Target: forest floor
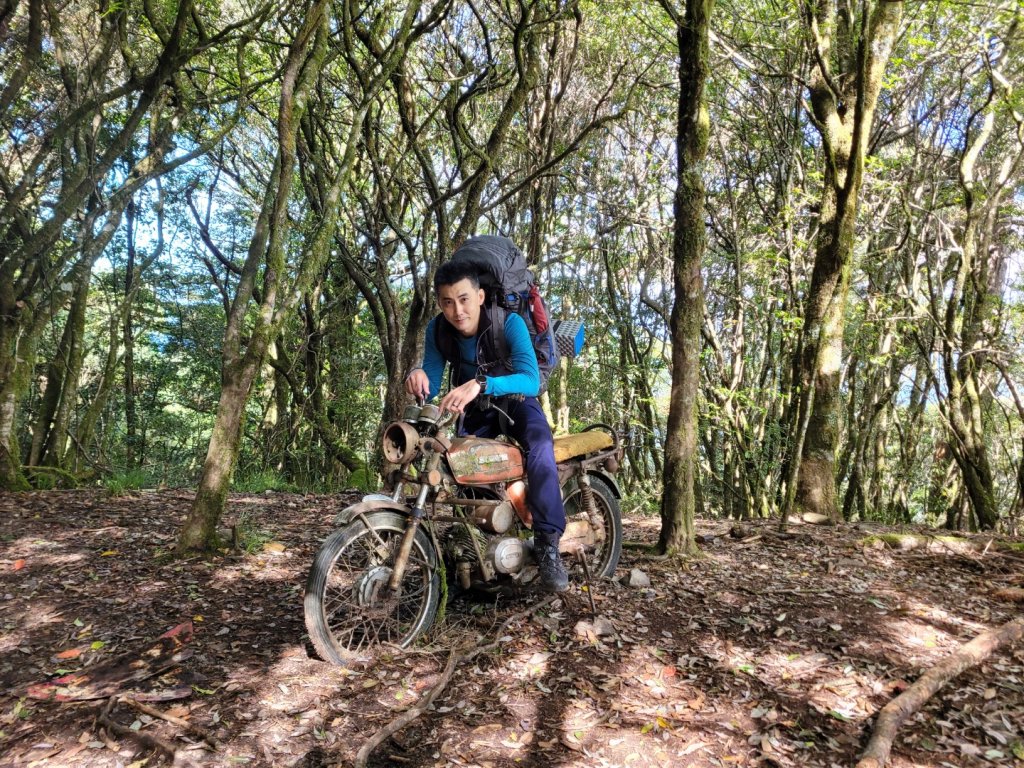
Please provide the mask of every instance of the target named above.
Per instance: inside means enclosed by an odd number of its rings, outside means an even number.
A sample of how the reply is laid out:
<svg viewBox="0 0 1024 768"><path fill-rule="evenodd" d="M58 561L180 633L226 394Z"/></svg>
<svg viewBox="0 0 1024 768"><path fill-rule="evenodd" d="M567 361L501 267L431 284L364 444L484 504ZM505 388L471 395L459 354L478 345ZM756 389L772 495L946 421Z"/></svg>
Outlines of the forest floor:
<svg viewBox="0 0 1024 768"><path fill-rule="evenodd" d="M624 552L619 575L639 568L650 578L650 588L602 582L595 590L597 610L615 632L596 637L588 602L575 586L567 597L495 633L506 619L529 608L529 601L460 598L449 605L445 620L426 641L367 670L344 670L316 660L303 634L302 593L307 570L336 513L351 496L232 495L224 523L244 522L261 547L256 553L226 551L214 559L175 560L166 556L193 496L169 489L114 498L101 490L0 494L0 766L155 766L172 762L158 747L176 752L176 764L287 766L350 765L370 735L421 699L438 680L452 649L500 639L498 649L459 667L431 708L372 752L371 766L822 766L852 766L865 745L878 708L965 641L1020 614L1020 607L996 598L995 588L1022 584L1023 562L995 549L958 553L942 546L904 551L865 541L877 528L797 526L783 539L770 526L753 524L747 539L733 539L726 521L699 521L703 556L683 561L657 561L632 546ZM1003 650L949 684L899 730L891 767L1024 765L1024 647ZM95 683L94 700L65 702L29 698L54 690L53 677L106 666L118 657L152 660L182 650L182 661L148 680L115 682ZM626 540L653 543L659 531L657 519L627 519ZM178 636L146 654L160 635L183 623Z"/></svg>

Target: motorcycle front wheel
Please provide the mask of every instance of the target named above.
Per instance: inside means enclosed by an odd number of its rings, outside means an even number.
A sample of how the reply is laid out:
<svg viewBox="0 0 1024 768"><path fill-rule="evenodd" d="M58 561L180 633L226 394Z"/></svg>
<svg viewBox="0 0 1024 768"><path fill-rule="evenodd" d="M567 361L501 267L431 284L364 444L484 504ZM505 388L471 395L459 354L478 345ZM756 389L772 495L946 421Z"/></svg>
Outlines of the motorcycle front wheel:
<svg viewBox="0 0 1024 768"><path fill-rule="evenodd" d="M366 524L359 517L327 538L316 556L307 580L304 602L305 623L313 646L324 660L343 666L372 663L378 652L387 646L406 647L429 628L436 616L440 598L440 582L434 549L426 532L421 528L416 531L407 567L399 590L394 594L387 588L393 565L407 526L407 519L399 513L380 511L365 515Z"/></svg>
<svg viewBox="0 0 1024 768"><path fill-rule="evenodd" d="M596 578L612 578L621 555L623 535L621 508L619 501L609 484L599 477L591 475L590 480L595 502L604 527L605 537L593 550L587 552L587 565L592 576ZM583 503L582 492L574 477L563 488L563 500L567 521L588 519ZM578 567L574 558L566 563L569 567Z"/></svg>

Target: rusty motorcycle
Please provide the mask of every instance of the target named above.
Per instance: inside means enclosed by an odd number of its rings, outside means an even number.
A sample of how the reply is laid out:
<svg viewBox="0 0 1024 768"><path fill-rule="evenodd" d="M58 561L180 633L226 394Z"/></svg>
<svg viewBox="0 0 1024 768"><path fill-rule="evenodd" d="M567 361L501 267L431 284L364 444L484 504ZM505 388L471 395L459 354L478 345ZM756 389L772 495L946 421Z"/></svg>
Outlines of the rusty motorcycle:
<svg viewBox="0 0 1024 768"><path fill-rule="evenodd" d="M392 466L392 494L370 494L337 515L338 529L328 536L317 553L308 576L304 599L305 623L313 646L323 659L342 666L370 662L383 647L407 647L430 628L450 585L493 592L526 590L538 575L532 555L531 514L527 501L525 463L521 448L504 438L450 437L453 417L432 404L407 406L403 418L388 425L382 433L382 453ZM614 429L597 423L578 433L556 437L553 444L568 525L558 547L573 578L611 578L621 555L622 527L619 489L614 477L624 452Z"/></svg>

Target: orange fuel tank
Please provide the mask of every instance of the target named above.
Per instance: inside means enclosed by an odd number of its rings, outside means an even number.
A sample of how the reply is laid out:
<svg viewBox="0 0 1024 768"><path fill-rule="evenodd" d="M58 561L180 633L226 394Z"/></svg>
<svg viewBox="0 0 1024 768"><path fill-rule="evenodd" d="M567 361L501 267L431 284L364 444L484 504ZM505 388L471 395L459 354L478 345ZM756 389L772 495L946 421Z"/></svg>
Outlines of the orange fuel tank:
<svg viewBox="0 0 1024 768"><path fill-rule="evenodd" d="M523 477L525 473L522 451L512 444L496 440L474 437L452 439L447 459L456 483L468 485L482 485L515 480Z"/></svg>

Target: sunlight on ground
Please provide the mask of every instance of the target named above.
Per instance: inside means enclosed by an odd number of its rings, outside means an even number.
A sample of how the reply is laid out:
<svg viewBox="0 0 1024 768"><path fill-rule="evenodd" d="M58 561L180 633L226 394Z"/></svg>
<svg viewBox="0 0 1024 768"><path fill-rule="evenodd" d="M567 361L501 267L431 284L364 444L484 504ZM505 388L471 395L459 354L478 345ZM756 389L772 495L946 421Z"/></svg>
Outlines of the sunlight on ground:
<svg viewBox="0 0 1024 768"><path fill-rule="evenodd" d="M64 623L68 620L57 607L47 603L36 602L32 607L31 611L5 617L3 627L4 631L0 639L0 653L10 653L15 651L24 643L31 641L33 633L49 625ZM18 626L18 631L12 631L14 626Z"/></svg>
<svg viewBox="0 0 1024 768"><path fill-rule="evenodd" d="M216 588L220 588L230 586L247 579L251 574L240 569L234 568L220 568L211 574L209 582L210 586Z"/></svg>
<svg viewBox="0 0 1024 768"><path fill-rule="evenodd" d="M4 562L4 567L11 570L4 593L0 595L0 603L15 599L15 590L30 590L33 595L41 582L60 581L60 571L81 566L87 561L87 555L82 553L69 554L64 552L62 543L36 537L23 537L11 541L0 552L0 562ZM35 633L45 627L66 621L57 607L37 599L28 610L17 614L5 615L0 638L0 653L10 653L26 643L31 643Z"/></svg>
<svg viewBox="0 0 1024 768"><path fill-rule="evenodd" d="M248 557L240 569L232 569L230 574L227 569L221 569L213 578L224 583L242 580L257 582L276 582L286 578L295 578L281 569L294 567L288 562L294 554L289 551L264 553Z"/></svg>
<svg viewBox="0 0 1024 768"><path fill-rule="evenodd" d="M25 569L35 569L39 567L49 568L77 563L84 561L86 557L85 553L68 554L63 553L63 547L68 543L58 540L46 540L35 537L24 537L10 542L0 552L0 560L8 560L12 563L22 562ZM48 550L57 550L58 546L62 548L59 553L55 551L51 554Z"/></svg>
<svg viewBox="0 0 1024 768"><path fill-rule="evenodd" d="M322 673L319 678L310 676L306 650L302 645L284 646L278 656L278 661L263 670L236 670L222 685L227 692L247 691L250 682L260 679L270 679L278 682L253 687L249 697L251 704L240 716L246 722L228 725L235 736L223 746L232 762L248 759L264 759L272 765L287 765L302 757L303 740L296 741L297 737L312 735L314 743L327 740L331 722L326 720L324 711L343 711L346 694L343 688L351 680L364 677L361 673L325 664L316 664ZM339 684L328 696L330 703L323 702L324 687L334 680ZM297 745L299 752L292 752Z"/></svg>
<svg viewBox="0 0 1024 768"><path fill-rule="evenodd" d="M949 625L963 628L968 631L970 635L978 634L986 630L986 625L976 621L969 621L960 616L930 604L917 601L913 597L907 596L903 604L905 609L912 614L929 620L940 621Z"/></svg>
<svg viewBox="0 0 1024 768"><path fill-rule="evenodd" d="M273 507L281 504L281 498L272 492L265 495L255 495L249 494L245 495L239 494L228 498L227 503L228 506L269 506Z"/></svg>
<svg viewBox="0 0 1024 768"><path fill-rule="evenodd" d="M547 676L547 661L553 654L549 652L525 652L515 656L508 665L512 676L520 680L535 678L542 679Z"/></svg>

